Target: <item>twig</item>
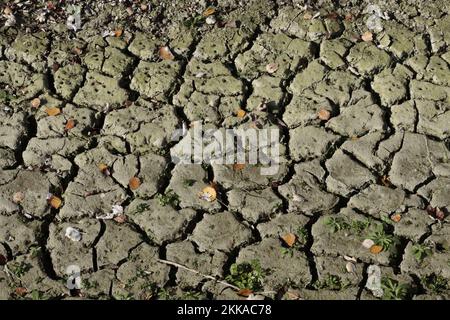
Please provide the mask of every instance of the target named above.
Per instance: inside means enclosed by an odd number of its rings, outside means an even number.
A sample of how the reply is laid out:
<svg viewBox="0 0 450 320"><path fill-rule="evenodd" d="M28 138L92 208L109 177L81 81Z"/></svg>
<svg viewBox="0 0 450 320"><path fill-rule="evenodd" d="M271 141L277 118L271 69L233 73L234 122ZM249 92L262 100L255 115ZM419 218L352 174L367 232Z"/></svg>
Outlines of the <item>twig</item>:
<svg viewBox="0 0 450 320"><path fill-rule="evenodd" d="M215 277L208 275L202 273L194 269L189 268L183 265L170 261L162 259L158 259L159 262L177 267L193 273L197 274L201 276L215 281L233 289L237 291L241 290L238 287L226 282L222 280L216 279Z"/></svg>

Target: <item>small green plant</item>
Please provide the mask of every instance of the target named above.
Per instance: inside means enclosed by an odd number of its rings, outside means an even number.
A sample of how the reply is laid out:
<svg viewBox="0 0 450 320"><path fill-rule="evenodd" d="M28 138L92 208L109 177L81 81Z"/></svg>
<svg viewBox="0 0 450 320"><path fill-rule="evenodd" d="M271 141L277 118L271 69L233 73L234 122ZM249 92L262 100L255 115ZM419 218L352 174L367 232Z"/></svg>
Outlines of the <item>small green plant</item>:
<svg viewBox="0 0 450 320"><path fill-rule="evenodd" d="M201 293L199 292L191 291L187 291L182 294L182 300L200 300L201 298Z"/></svg>
<svg viewBox="0 0 450 320"><path fill-rule="evenodd" d="M157 294L158 299L163 300L173 300L174 298L170 292L170 291L164 288L158 288L156 296Z"/></svg>
<svg viewBox="0 0 450 320"><path fill-rule="evenodd" d="M116 300L134 300L134 298L133 294L128 292L129 293L118 294L115 296Z"/></svg>
<svg viewBox="0 0 450 320"><path fill-rule="evenodd" d="M325 221L325 225L326 225L331 229L332 233L335 233L339 231L348 229L351 227L350 226L343 218L339 217L328 217Z"/></svg>
<svg viewBox="0 0 450 320"><path fill-rule="evenodd" d="M295 250L293 247L289 247L287 248L283 247L282 249L281 247L281 252L283 256L288 256L292 258Z"/></svg>
<svg viewBox="0 0 450 320"><path fill-rule="evenodd" d="M355 231L357 234L361 234L362 232L363 231L370 226L371 222L369 219L367 219L362 221L360 220L356 220L352 221L351 225L351 229Z"/></svg>
<svg viewBox="0 0 450 320"><path fill-rule="evenodd" d="M432 250L427 245L421 244L414 244L412 247L412 252L416 260L420 263L428 256L432 254Z"/></svg>
<svg viewBox="0 0 450 320"><path fill-rule="evenodd" d="M389 249L394 242L394 237L391 235L387 234L384 230L383 226L380 226L380 227L369 235L369 239L371 239L377 245L382 247L385 251Z"/></svg>
<svg viewBox="0 0 450 320"><path fill-rule="evenodd" d="M82 283L83 289L87 290L94 289L99 287L99 283L96 281L90 281L87 279L83 279Z"/></svg>
<svg viewBox="0 0 450 320"><path fill-rule="evenodd" d="M8 91L2 90L0 90L0 101L2 102L6 102L11 101L15 99L15 97L7 92Z"/></svg>
<svg viewBox="0 0 450 320"><path fill-rule="evenodd" d="M18 263L13 263L9 269L16 277L20 278L28 272L31 268L32 267L31 264L25 262L22 262Z"/></svg>
<svg viewBox="0 0 450 320"><path fill-rule="evenodd" d="M31 293L31 299L34 300L48 300L48 297L42 292L37 290L33 290Z"/></svg>
<svg viewBox="0 0 450 320"><path fill-rule="evenodd" d="M388 300L403 300L407 297L409 292L409 288L406 284L402 284L397 281L390 278L383 278L381 282L381 286L383 290L383 299Z"/></svg>
<svg viewBox="0 0 450 320"><path fill-rule="evenodd" d="M297 240L297 242L301 245L305 245L308 241L309 233L308 235L308 230L304 227L299 227L296 232Z"/></svg>
<svg viewBox="0 0 450 320"><path fill-rule="evenodd" d="M253 291L261 290L263 278L265 273L262 269L258 260L253 260L249 263L241 263L239 264L235 263L231 265L230 270L230 274L226 278L227 281L241 289L249 289Z"/></svg>
<svg viewBox="0 0 450 320"><path fill-rule="evenodd" d="M338 291L346 288L350 286L352 284L348 281L343 281L338 275L334 275L330 274L323 280L322 281L318 281L313 285L315 289L325 289L336 290Z"/></svg>
<svg viewBox="0 0 450 320"><path fill-rule="evenodd" d="M422 278L422 282L425 287L430 291L433 293L438 294L449 289L449 284L448 280L440 275L432 274L430 275Z"/></svg>
<svg viewBox="0 0 450 320"><path fill-rule="evenodd" d="M159 199L159 204L162 206L170 205L173 206L178 206L180 201L178 195L173 192L174 191L170 189L164 194L158 194L157 197L158 201Z"/></svg>
<svg viewBox="0 0 450 320"><path fill-rule="evenodd" d="M143 212L149 209L150 208L149 204L145 203L141 203L137 205L134 213L137 213L138 214Z"/></svg>
<svg viewBox="0 0 450 320"><path fill-rule="evenodd" d="M193 186L196 181L197 180L189 179L185 179L183 180L183 184L186 188L187 187Z"/></svg>

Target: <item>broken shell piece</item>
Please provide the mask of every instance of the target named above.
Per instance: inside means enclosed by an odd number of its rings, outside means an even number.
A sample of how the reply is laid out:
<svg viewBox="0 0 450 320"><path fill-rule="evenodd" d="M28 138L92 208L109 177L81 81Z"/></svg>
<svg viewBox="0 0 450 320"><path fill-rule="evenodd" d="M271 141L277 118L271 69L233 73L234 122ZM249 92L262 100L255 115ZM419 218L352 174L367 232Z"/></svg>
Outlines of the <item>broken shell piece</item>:
<svg viewBox="0 0 450 320"><path fill-rule="evenodd" d="M357 262L356 258L345 255L344 254L344 258L347 262L348 261L356 263Z"/></svg>
<svg viewBox="0 0 450 320"><path fill-rule="evenodd" d="M121 215L123 215L123 207L120 205L113 205L112 207L112 211L106 214L98 216L96 216L97 219L106 220L110 220L115 218Z"/></svg>
<svg viewBox="0 0 450 320"><path fill-rule="evenodd" d="M19 203L24 199L25 195L24 193L19 191L19 192L14 193L13 196L13 202L15 203Z"/></svg>
<svg viewBox="0 0 450 320"><path fill-rule="evenodd" d="M375 244L373 240L369 239L365 239L362 243L362 246L368 249L369 249Z"/></svg>
<svg viewBox="0 0 450 320"><path fill-rule="evenodd" d="M71 240L75 242L77 242L81 240L82 236L80 231L72 227L67 227L65 232L65 236Z"/></svg>
<svg viewBox="0 0 450 320"><path fill-rule="evenodd" d="M216 22L216 18L213 16L208 16L205 20L206 24L211 25L215 24Z"/></svg>
<svg viewBox="0 0 450 320"><path fill-rule="evenodd" d="M355 273L356 271L356 266L351 262L347 262L346 264L346 268L347 272L351 273Z"/></svg>

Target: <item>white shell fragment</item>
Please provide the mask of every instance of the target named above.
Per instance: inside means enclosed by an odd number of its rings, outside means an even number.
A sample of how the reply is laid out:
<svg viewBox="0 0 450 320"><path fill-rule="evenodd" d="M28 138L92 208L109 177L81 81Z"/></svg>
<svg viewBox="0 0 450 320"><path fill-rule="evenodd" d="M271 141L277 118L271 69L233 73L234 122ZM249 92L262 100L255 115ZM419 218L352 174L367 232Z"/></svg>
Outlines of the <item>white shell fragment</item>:
<svg viewBox="0 0 450 320"><path fill-rule="evenodd" d="M65 236L71 240L75 242L77 242L81 240L82 236L80 231L72 227L67 227L65 232Z"/></svg>
<svg viewBox="0 0 450 320"><path fill-rule="evenodd" d="M369 239L365 239L362 243L362 246L368 249L369 249L375 244L373 240Z"/></svg>
<svg viewBox="0 0 450 320"><path fill-rule="evenodd" d="M214 16L208 16L205 21L207 23L205 24L212 25L216 23L216 20Z"/></svg>
<svg viewBox="0 0 450 320"><path fill-rule="evenodd" d="M351 262L347 262L346 264L346 268L347 272L351 273L355 273L356 271L356 266Z"/></svg>

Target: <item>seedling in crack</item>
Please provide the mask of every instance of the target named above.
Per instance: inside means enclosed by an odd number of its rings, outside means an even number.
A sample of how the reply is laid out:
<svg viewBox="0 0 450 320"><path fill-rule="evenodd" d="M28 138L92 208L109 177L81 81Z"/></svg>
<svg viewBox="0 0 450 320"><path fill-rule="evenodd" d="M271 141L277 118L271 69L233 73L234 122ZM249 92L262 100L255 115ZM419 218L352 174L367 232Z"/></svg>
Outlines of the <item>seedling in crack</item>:
<svg viewBox="0 0 450 320"><path fill-rule="evenodd" d="M432 274L431 275L424 277L421 279L422 283L426 289L427 288L430 291L435 294L438 294L443 292L449 289L449 281L445 278L440 275Z"/></svg>
<svg viewBox="0 0 450 320"><path fill-rule="evenodd" d="M337 275L329 274L324 280L320 281L318 281L313 285L315 289L327 289L334 290L338 291L346 288L350 286L352 284L348 281L344 281Z"/></svg>
<svg viewBox="0 0 450 320"><path fill-rule="evenodd" d="M150 208L149 204L145 203L140 203L140 204L136 206L136 209L134 213L137 213L138 214L143 212L149 209Z"/></svg>
<svg viewBox="0 0 450 320"><path fill-rule="evenodd" d="M339 231L348 229L350 227L348 223L342 218L338 217L329 217L325 220L325 224L330 228L332 233L335 233Z"/></svg>
<svg viewBox="0 0 450 320"><path fill-rule="evenodd" d="M189 179L185 179L183 180L183 184L185 187L189 187L193 186L196 181L197 180Z"/></svg>
<svg viewBox="0 0 450 320"><path fill-rule="evenodd" d="M369 235L369 239L370 239L377 245L382 247L385 252L387 250L393 245L394 241L394 237L391 235L387 234L382 226L379 227L379 228Z"/></svg>
<svg viewBox="0 0 450 320"><path fill-rule="evenodd" d="M426 245L422 244L414 244L412 247L412 251L415 258L420 264L426 257L431 255L432 253L432 252L431 248Z"/></svg>
<svg viewBox="0 0 450 320"><path fill-rule="evenodd" d="M24 275L30 270L31 270L31 264L25 262L21 262L19 263L13 263L9 268L9 269L16 277L20 278Z"/></svg>
<svg viewBox="0 0 450 320"><path fill-rule="evenodd" d="M158 201L159 199L159 204L162 206L170 205L175 207L179 205L179 199L178 195L173 192L174 191L170 189L164 194L158 194L157 197Z"/></svg>
<svg viewBox="0 0 450 320"><path fill-rule="evenodd" d="M258 260L253 260L249 263L246 262L237 264L237 263L232 264L230 268L230 274L226 277L226 281L227 281L241 289L249 289L253 291L257 291L262 289L262 284L265 273L262 269Z"/></svg>
<svg viewBox="0 0 450 320"><path fill-rule="evenodd" d="M399 283L397 280L394 280L390 278L383 278L381 282L381 286L383 290L383 299L388 300L403 300L407 298L410 289L408 285Z"/></svg>

